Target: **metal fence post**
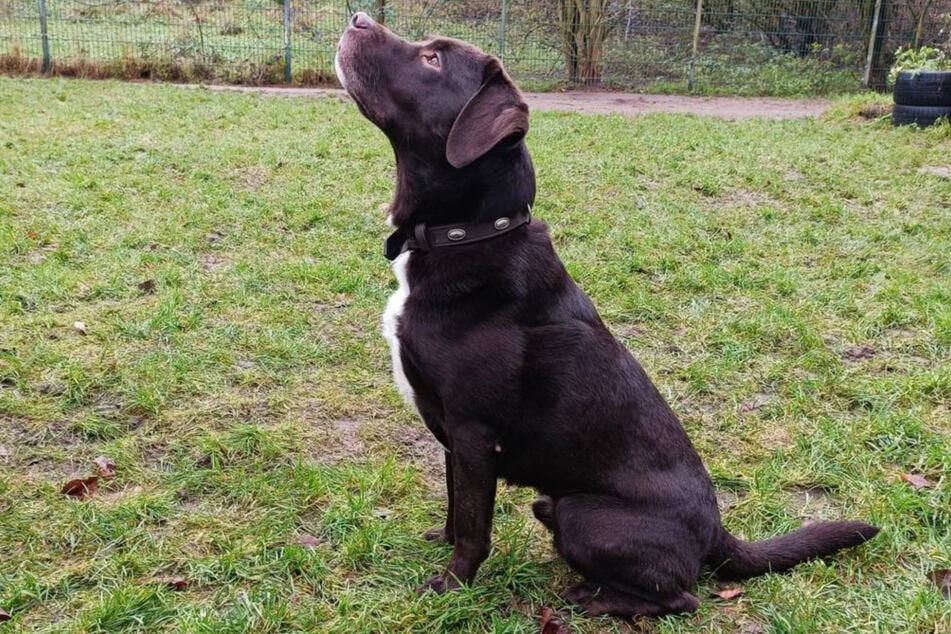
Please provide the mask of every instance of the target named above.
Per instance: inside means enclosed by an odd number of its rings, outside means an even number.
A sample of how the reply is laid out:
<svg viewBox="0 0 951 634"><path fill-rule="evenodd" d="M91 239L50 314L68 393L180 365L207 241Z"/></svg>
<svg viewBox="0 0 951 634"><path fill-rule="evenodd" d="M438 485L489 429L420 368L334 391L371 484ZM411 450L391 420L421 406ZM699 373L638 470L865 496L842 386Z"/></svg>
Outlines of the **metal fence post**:
<svg viewBox="0 0 951 634"><path fill-rule="evenodd" d="M47 21L47 13L45 0L38 0L39 10L39 15L43 60L43 73L49 73L51 69L51 58L49 44Z"/></svg>
<svg viewBox="0 0 951 634"><path fill-rule="evenodd" d="M702 14L703 0L697 0L695 23L693 36L692 53L689 69L687 87L688 91L693 91L693 84L695 67L699 44L699 36L702 19Z"/></svg>
<svg viewBox="0 0 951 634"><path fill-rule="evenodd" d="M507 17L508 7L508 0L502 0L500 29L499 34L499 59L504 62L506 38Z"/></svg>
<svg viewBox="0 0 951 634"><path fill-rule="evenodd" d="M872 68L876 55L877 39L882 0L877 0L875 5L870 37L865 71L863 79L863 83L866 88L870 87Z"/></svg>
<svg viewBox="0 0 951 634"><path fill-rule="evenodd" d="M291 0L284 0L283 5L284 44L284 80L286 84L291 82L292 61L291 40Z"/></svg>

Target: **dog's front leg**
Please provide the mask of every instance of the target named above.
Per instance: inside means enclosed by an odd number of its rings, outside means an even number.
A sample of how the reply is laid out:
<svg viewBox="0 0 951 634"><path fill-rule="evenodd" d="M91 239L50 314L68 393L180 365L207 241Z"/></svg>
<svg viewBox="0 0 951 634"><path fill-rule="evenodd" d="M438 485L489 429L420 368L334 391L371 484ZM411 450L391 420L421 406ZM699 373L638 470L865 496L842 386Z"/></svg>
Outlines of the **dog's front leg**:
<svg viewBox="0 0 951 634"><path fill-rule="evenodd" d="M451 453L447 454L447 476L450 493L450 509L448 521L452 523L451 537L454 541L453 555L445 573L435 576L423 585L421 591L432 590L441 593L471 581L490 550L491 529L496 489L496 468L493 435L476 424L460 421L454 426L449 427L452 431Z"/></svg>

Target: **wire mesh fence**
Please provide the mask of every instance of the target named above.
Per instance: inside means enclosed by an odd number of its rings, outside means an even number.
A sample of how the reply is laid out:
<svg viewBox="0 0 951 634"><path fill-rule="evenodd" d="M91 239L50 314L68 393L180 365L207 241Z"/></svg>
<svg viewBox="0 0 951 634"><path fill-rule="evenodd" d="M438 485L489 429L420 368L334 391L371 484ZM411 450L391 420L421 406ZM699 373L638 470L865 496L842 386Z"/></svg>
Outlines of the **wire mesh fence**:
<svg viewBox="0 0 951 634"><path fill-rule="evenodd" d="M856 89L864 82L881 87L898 46L948 45L951 38L951 0L477 0L358 0L321 2L312 0L0 0L0 67L8 72L47 71L68 75L261 84L288 83L309 85L333 83L333 56L339 36L353 11L365 10L403 36L416 40L430 33L460 37L502 57L511 74L527 88L542 88L566 84L590 84L636 90L746 94L819 94Z"/></svg>

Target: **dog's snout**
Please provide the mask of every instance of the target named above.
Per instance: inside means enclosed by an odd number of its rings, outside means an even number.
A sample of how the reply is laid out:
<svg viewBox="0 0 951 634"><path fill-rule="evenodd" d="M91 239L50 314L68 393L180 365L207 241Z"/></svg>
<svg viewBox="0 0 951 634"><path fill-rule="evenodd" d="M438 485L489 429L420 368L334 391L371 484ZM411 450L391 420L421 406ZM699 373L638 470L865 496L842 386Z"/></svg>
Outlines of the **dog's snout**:
<svg viewBox="0 0 951 634"><path fill-rule="evenodd" d="M374 21L370 16L363 12L356 12L351 18L350 23L353 28L362 29L370 29L375 25Z"/></svg>

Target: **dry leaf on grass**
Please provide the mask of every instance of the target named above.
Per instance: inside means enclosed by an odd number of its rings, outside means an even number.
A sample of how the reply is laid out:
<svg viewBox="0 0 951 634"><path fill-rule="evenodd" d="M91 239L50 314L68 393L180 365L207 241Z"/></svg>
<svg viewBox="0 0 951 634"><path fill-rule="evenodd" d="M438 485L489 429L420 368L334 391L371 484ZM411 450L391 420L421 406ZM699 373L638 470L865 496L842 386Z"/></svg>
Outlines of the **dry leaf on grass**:
<svg viewBox="0 0 951 634"><path fill-rule="evenodd" d="M729 587L719 588L711 593L711 596L725 600L732 600L744 594L744 588L736 586L738 587Z"/></svg>
<svg viewBox="0 0 951 634"><path fill-rule="evenodd" d="M188 582L184 577L178 576L158 576L153 578L152 582L166 586L174 590L184 590L189 586Z"/></svg>
<svg viewBox="0 0 951 634"><path fill-rule="evenodd" d="M91 476L84 479L73 479L66 483L61 490L62 494L79 499L83 499L96 495L98 488L98 476Z"/></svg>
<svg viewBox="0 0 951 634"><path fill-rule="evenodd" d="M301 534L295 539L295 543L307 549L312 550L320 545L321 543L320 539L312 535L308 534Z"/></svg>
<svg viewBox="0 0 951 634"><path fill-rule="evenodd" d="M570 634L570 630L561 619L556 616L554 610L550 607L543 607L541 612L540 629L540 634Z"/></svg>
<svg viewBox="0 0 951 634"><path fill-rule="evenodd" d="M11 615L7 612L1 608L0 609L0 621L6 621L10 619Z"/></svg>
<svg viewBox="0 0 951 634"><path fill-rule="evenodd" d="M932 583L938 588L945 599L951 600L951 570L945 569L937 569L928 573L928 576Z"/></svg>
<svg viewBox="0 0 951 634"><path fill-rule="evenodd" d="M155 292L156 288L156 282L152 279L147 279L137 285L137 288L144 293L151 294Z"/></svg>
<svg viewBox="0 0 951 634"><path fill-rule="evenodd" d="M168 584L172 589L177 590L182 590L188 587L188 581L182 577L176 577L169 580Z"/></svg>
<svg viewBox="0 0 951 634"><path fill-rule="evenodd" d="M105 479L109 479L115 476L115 469L116 467L112 460L105 456L99 456L94 461L100 476Z"/></svg>
<svg viewBox="0 0 951 634"><path fill-rule="evenodd" d="M772 394L763 392L754 395L754 397L740 405L739 410L742 413L757 411L770 404L774 398Z"/></svg>
<svg viewBox="0 0 951 634"><path fill-rule="evenodd" d="M842 358L848 361L858 361L872 358L877 354L877 350L872 346L862 344L864 345L850 346L842 350Z"/></svg>
<svg viewBox="0 0 951 634"><path fill-rule="evenodd" d="M87 328L85 322L81 321L75 321L72 326L75 331L84 336L88 334Z"/></svg>
<svg viewBox="0 0 951 634"><path fill-rule="evenodd" d="M901 479L916 489L928 488L933 484L926 478L920 475L914 474L902 474Z"/></svg>
<svg viewBox="0 0 951 634"><path fill-rule="evenodd" d="M395 513L391 509L383 507L378 507L373 509L373 516L377 518L385 521L391 519Z"/></svg>

